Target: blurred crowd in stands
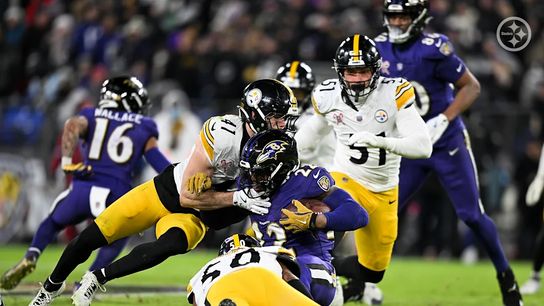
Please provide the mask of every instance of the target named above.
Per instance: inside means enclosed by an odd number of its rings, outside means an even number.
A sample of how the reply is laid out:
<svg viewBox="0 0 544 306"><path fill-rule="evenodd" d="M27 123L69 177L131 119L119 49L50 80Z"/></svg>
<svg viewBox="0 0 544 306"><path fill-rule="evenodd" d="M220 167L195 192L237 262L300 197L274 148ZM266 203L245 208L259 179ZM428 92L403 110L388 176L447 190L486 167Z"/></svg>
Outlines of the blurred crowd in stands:
<svg viewBox="0 0 544 306"><path fill-rule="evenodd" d="M171 151L170 158L176 162L186 155L203 120L211 115L234 111L245 84L258 78L273 77L277 68L286 61L300 58L313 66L319 79L335 76L330 68L336 47L347 36L357 32L373 37L382 32L382 0L123 0L5 0L0 2L0 152L41 160L45 166L53 158L58 135L66 119L82 107L96 103L100 84L106 77L121 74L136 75L148 88L154 104L149 114L156 115L162 136L162 148ZM458 53L482 84L482 94L465 118L471 135L472 145L481 174L480 181L484 206L497 223L508 255L513 258L526 258L530 256L535 235L542 224L542 203L535 207L526 207L523 196L536 171L544 133L544 2L540 0L431 0L431 14L434 18L427 30L444 33L450 37ZM441 257L458 256L463 250L479 248L456 220L446 197L430 184L403 214L396 251L401 254ZM523 51L513 53L500 48L496 36L497 26L505 17L518 16L529 22L533 39ZM48 183L55 172L46 169ZM176 138L183 130L186 134L184 140Z"/></svg>

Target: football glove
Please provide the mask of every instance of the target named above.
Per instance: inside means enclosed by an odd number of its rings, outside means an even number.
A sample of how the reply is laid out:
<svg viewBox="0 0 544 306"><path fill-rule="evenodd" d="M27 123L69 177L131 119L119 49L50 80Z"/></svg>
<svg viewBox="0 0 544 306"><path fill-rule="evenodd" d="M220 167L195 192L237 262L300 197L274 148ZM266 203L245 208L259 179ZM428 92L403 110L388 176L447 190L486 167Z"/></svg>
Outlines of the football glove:
<svg viewBox="0 0 544 306"><path fill-rule="evenodd" d="M263 215L267 213L271 204L268 197L262 197L264 193L260 193L251 188L246 188L241 190L235 191L233 195L233 205L243 208L252 212L256 214Z"/></svg>
<svg viewBox="0 0 544 306"><path fill-rule="evenodd" d="M352 145L357 144L355 145L373 148L382 148L385 146L384 137L377 136L371 133L366 131L362 131L354 134L348 139L348 144Z"/></svg>
<svg viewBox="0 0 544 306"><path fill-rule="evenodd" d="M187 184L187 190L192 194L200 195L202 192L207 190L211 188L212 184L212 182L211 178L204 173L200 172L199 172L188 178Z"/></svg>
<svg viewBox="0 0 544 306"><path fill-rule="evenodd" d="M446 130L449 124L449 122L446 116L442 113L440 113L440 114L428 120L426 123L432 143L433 144L435 144Z"/></svg>
<svg viewBox="0 0 544 306"><path fill-rule="evenodd" d="M542 192L544 188L544 179L537 177L535 177L535 178L531 183L527 191L525 199L526 201L526 205L529 206L533 206L539 202Z"/></svg>
<svg viewBox="0 0 544 306"><path fill-rule="evenodd" d="M298 200L293 200L292 202L295 206L297 210L293 212L285 208L280 211L287 217L280 220L280 224L286 229L294 233L310 230L315 228L317 214L306 207Z"/></svg>
<svg viewBox="0 0 544 306"><path fill-rule="evenodd" d="M71 174L75 177L87 177L91 175L92 175L92 166L90 165L85 165L84 163L80 162L75 164L72 163L63 165L62 170L67 174Z"/></svg>

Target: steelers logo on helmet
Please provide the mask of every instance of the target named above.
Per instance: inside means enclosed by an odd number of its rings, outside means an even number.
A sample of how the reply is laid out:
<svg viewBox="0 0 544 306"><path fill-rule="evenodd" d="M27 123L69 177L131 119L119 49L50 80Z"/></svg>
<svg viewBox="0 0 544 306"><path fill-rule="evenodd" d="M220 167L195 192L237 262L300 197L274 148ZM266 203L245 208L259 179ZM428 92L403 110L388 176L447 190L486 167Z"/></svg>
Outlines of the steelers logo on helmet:
<svg viewBox="0 0 544 306"><path fill-rule="evenodd" d="M248 105L252 107L257 107L259 103L262 99L262 92L260 89L256 88L254 88L247 93L246 100Z"/></svg>
<svg viewBox="0 0 544 306"><path fill-rule="evenodd" d="M388 119L388 115L386 111L382 109L380 109L376 111L374 117L377 122L382 123L386 122Z"/></svg>

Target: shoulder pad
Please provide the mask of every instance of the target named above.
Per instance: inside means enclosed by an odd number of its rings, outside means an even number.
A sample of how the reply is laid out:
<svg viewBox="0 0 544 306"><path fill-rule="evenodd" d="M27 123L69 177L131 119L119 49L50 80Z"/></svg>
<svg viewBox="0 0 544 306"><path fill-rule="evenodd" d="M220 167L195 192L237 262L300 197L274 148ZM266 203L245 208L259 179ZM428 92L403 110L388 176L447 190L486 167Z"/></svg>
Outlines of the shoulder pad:
<svg viewBox="0 0 544 306"><path fill-rule="evenodd" d="M415 92L412 84L408 81L402 78L398 78L400 81L396 87L395 95L395 99L396 105L398 110L409 107L414 103L415 99Z"/></svg>
<svg viewBox="0 0 544 306"><path fill-rule="evenodd" d="M383 32L381 33L377 36L374 38L374 42L379 43L383 42L387 42L388 40L388 34L387 32Z"/></svg>
<svg viewBox="0 0 544 306"><path fill-rule="evenodd" d="M312 102L314 109L317 114L325 114L331 110L334 103L335 99L340 93L341 89L340 82L338 79L329 79L324 81L313 89L312 94Z"/></svg>
<svg viewBox="0 0 544 306"><path fill-rule="evenodd" d="M420 49L424 58L435 59L440 59L454 54L454 50L453 46L448 37L442 34L438 33L424 33L419 39Z"/></svg>

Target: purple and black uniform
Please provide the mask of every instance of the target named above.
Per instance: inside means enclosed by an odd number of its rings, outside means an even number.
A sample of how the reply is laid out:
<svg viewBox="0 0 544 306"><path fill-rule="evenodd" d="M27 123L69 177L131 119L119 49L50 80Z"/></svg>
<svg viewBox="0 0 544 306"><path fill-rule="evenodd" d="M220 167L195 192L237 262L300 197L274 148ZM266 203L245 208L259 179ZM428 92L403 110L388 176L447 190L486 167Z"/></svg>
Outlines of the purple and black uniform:
<svg viewBox="0 0 544 306"><path fill-rule="evenodd" d="M84 163L92 166L92 175L85 177L74 177L71 186L59 195L55 200L49 215L41 224L28 251L26 256L38 256L51 241L55 238L57 233L68 225L76 224L88 218L95 218L108 206L131 189L132 172L139 160L143 156L147 141L152 137L158 138L158 131L155 122L150 118L140 114L123 112L109 109L85 108L79 114L88 120L88 128L81 144L84 157ZM122 250L128 239L121 239L106 247L102 248L90 269L92 271L103 267L113 261Z"/></svg>
<svg viewBox="0 0 544 306"><path fill-rule="evenodd" d="M271 198L271 206L268 214L262 216L251 214L251 220L258 239L264 241L263 246L281 245L288 249L293 249L297 257L301 270L300 280L310 291L315 301L322 305L329 305L334 297L336 289L334 285L333 276L335 272L331 262L334 244L333 237L328 235L327 231L322 230L316 231L307 231L295 234L284 229L279 222L282 216L281 209L288 207L294 199L306 199L315 198L323 194L334 184L334 180L324 168L317 167L303 166L291 175L274 194ZM319 180L324 181L328 180L329 184L320 186ZM312 274L322 277L320 278L312 278Z"/></svg>
<svg viewBox="0 0 544 306"><path fill-rule="evenodd" d="M410 198L422 185L431 172L435 172L453 204L459 218L465 222L483 242L498 271L504 271L509 267L500 244L494 223L485 213L479 194L478 178L466 129L461 117L457 116L450 124L438 141L434 144L432 156L428 159L402 159L400 171L399 198L399 209L404 208ZM404 44L396 44L390 43L386 33L378 36L375 41L383 60L381 74L390 77L402 77L411 82L416 92L416 104L419 112L426 121L444 112L454 100L453 86L466 71L465 64L455 53L449 40L445 35L433 33L423 33Z"/></svg>

